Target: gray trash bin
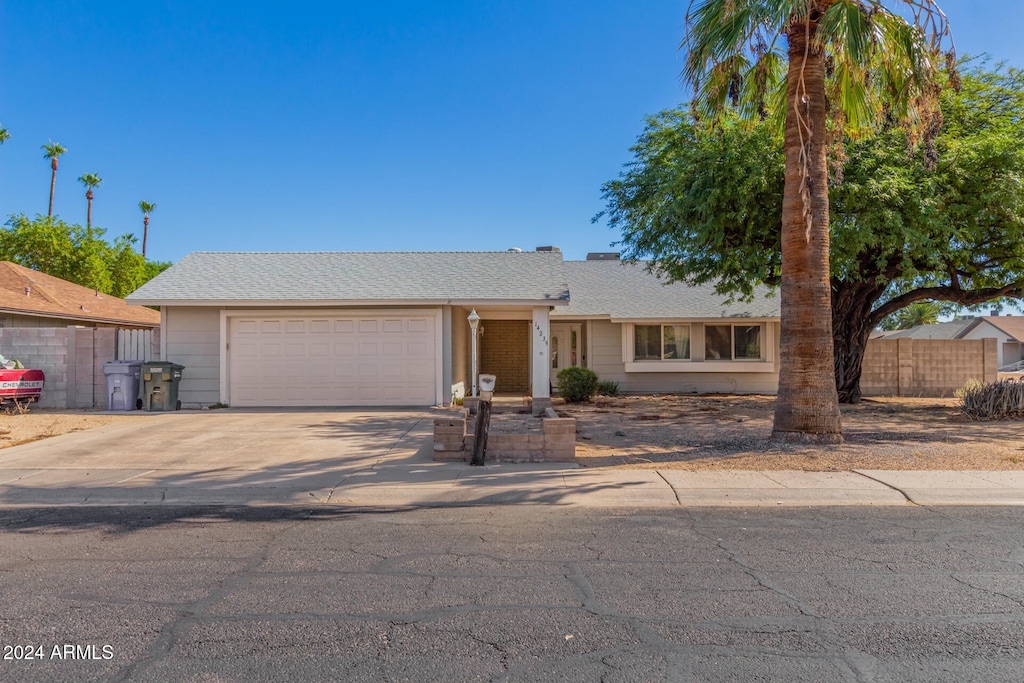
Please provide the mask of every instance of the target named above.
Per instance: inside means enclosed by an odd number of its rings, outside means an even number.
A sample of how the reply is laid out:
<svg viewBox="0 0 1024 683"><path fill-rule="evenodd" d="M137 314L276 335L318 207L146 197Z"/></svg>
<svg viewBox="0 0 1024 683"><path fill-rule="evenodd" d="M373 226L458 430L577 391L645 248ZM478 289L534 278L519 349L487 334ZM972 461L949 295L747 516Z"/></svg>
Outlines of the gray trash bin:
<svg viewBox="0 0 1024 683"><path fill-rule="evenodd" d="M107 411L126 411L135 410L141 406L141 380L143 361L131 360L104 362L103 367L106 380Z"/></svg>

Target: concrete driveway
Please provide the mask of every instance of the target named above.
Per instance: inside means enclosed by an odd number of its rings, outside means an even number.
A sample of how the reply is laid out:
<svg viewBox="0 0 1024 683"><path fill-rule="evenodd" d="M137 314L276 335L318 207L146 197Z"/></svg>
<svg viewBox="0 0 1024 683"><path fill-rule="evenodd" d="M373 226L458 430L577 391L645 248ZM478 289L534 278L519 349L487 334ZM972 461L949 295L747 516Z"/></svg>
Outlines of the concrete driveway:
<svg viewBox="0 0 1024 683"><path fill-rule="evenodd" d="M190 501L203 500L210 502L311 502L328 498L332 489L347 478L370 472L384 460L407 469L414 463L432 464L431 415L429 410L233 410L136 415L127 421L47 439L0 451L0 504L173 502L177 498Z"/></svg>

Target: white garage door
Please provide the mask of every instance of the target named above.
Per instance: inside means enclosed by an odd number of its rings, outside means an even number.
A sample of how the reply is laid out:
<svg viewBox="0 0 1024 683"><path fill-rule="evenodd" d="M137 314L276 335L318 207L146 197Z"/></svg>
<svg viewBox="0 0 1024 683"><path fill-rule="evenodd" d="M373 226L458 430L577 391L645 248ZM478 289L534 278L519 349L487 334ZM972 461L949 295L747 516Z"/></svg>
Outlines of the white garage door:
<svg viewBox="0 0 1024 683"><path fill-rule="evenodd" d="M435 403L436 367L435 320L433 313L422 315L327 315L320 317L234 317L230 318L229 349L230 404L234 406L368 406L431 405Z"/></svg>

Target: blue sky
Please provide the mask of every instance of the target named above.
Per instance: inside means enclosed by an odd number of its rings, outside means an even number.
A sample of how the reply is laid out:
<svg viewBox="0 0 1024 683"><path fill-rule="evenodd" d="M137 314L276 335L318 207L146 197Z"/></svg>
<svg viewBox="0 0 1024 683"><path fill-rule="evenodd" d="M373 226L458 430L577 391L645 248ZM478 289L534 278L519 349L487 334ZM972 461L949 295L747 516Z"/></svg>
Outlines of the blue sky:
<svg viewBox="0 0 1024 683"><path fill-rule="evenodd" d="M189 0L130 2L0 0L0 120L13 136L0 150L0 213L47 213L50 169L39 148L51 138L68 148L58 171L55 212L68 221L85 223L86 201L77 176L94 171L104 179L95 194L93 220L112 234L141 233L140 199L155 202L148 256L171 261L197 250L496 250L558 244L570 259L608 249L616 234L590 219L602 208L600 185L618 174L646 116L686 99L678 77L686 0L497 2L193 2ZM944 0L959 52L989 54L1024 68L1024 3L990 0Z"/></svg>

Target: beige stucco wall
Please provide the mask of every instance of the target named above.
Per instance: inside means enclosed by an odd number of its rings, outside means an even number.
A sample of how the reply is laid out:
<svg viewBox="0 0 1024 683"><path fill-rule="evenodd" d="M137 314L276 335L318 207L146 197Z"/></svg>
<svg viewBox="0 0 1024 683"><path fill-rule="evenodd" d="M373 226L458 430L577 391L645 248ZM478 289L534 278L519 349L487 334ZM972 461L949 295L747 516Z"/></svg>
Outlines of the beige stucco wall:
<svg viewBox="0 0 1024 683"><path fill-rule="evenodd" d="M625 371L622 346L622 325L608 321L596 320L589 322L591 356L588 360L588 366L597 373L600 379L618 382L620 392L627 393L750 393L773 394L777 392L778 383L777 362L775 372L692 372L638 373ZM703 337L695 332L691 349L693 356L698 357L703 356ZM768 323L774 327L771 336L774 342L773 358L778 358L778 323ZM701 362L694 362L692 366L699 367Z"/></svg>
<svg viewBox="0 0 1024 683"><path fill-rule="evenodd" d="M463 382L466 396L471 395L471 347L470 330L467 320L470 310L459 306L452 306L452 384ZM446 392L450 391L450 387L444 387Z"/></svg>
<svg viewBox="0 0 1024 683"><path fill-rule="evenodd" d="M982 323L964 335L963 339L977 340L987 338L993 338L997 340L998 360L998 366L1010 365L1024 358L1022 345L1014 338L984 320Z"/></svg>
<svg viewBox="0 0 1024 683"><path fill-rule="evenodd" d="M194 408L220 402L220 311L216 308L182 307L166 307L166 352L163 360L185 365L179 390L179 399L185 408Z"/></svg>

